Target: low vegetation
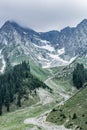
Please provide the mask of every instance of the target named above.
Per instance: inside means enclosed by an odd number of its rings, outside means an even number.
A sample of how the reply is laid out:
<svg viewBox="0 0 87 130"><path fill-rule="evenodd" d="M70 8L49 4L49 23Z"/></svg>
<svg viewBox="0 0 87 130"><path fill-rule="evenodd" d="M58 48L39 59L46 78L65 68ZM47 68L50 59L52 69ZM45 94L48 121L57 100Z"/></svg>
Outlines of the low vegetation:
<svg viewBox="0 0 87 130"><path fill-rule="evenodd" d="M53 109L49 115L48 114L47 121L48 121L52 122L58 125L60 125L64 124L65 126L65 127L77 130L79 129L80 130L86 130L87 128L87 82L86 84L87 78L87 72L83 65L81 64L77 64L75 69L74 70L72 74L73 78L72 77L72 82L76 87L78 90L71 98L66 101L64 105L61 105Z"/></svg>
<svg viewBox="0 0 87 130"><path fill-rule="evenodd" d="M49 121L59 125L64 124L65 124L65 127L70 128L77 128L75 129L79 128L79 130L86 130L87 128L87 87L84 88L77 93L67 101L66 101L64 105L59 106L56 108L54 108L47 118L47 121Z"/></svg>
<svg viewBox="0 0 87 130"><path fill-rule="evenodd" d="M24 120L28 118L30 118L38 116L42 113L43 113L51 108L48 106L43 106L40 104L38 104L34 105L36 104L32 105L34 106L28 107L14 111L15 112L3 113L2 117L1 115L0 118L0 130L29 130L35 126L32 124L24 124ZM39 130L39 128L37 129Z"/></svg>

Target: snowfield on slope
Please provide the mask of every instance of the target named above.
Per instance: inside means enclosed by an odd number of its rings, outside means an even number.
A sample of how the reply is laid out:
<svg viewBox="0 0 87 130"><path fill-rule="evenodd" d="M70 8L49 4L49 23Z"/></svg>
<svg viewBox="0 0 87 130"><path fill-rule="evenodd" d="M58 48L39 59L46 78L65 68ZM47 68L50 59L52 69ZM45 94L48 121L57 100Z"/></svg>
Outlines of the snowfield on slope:
<svg viewBox="0 0 87 130"><path fill-rule="evenodd" d="M51 52L55 51L54 47L53 47L50 45L46 44L42 46L39 46L35 44L33 44L34 46L38 48L47 50Z"/></svg>
<svg viewBox="0 0 87 130"><path fill-rule="evenodd" d="M60 56L65 53L65 48L60 48L62 49L58 49L56 54L52 53L48 53L49 56L51 60L50 59L48 63L45 63L47 64L42 67L44 68L48 68L60 66L62 65L62 66L71 64L77 57L78 56L76 56L72 58L68 61L61 58Z"/></svg>
<svg viewBox="0 0 87 130"><path fill-rule="evenodd" d="M65 53L65 48L60 48L62 49L58 49L58 55L61 55Z"/></svg>
<svg viewBox="0 0 87 130"><path fill-rule="evenodd" d="M45 68L50 68L55 67L68 65L72 63L77 57L77 56L74 57L70 59L70 61L63 60L63 59L58 56L60 55L49 54L49 55L53 60L45 65L45 66L42 67Z"/></svg>

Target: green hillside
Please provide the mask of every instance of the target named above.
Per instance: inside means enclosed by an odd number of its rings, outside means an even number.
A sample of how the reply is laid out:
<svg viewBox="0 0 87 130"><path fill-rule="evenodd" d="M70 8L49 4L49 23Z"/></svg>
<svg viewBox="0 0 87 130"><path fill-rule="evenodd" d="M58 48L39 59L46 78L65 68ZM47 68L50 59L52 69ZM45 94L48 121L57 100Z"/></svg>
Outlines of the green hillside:
<svg viewBox="0 0 87 130"><path fill-rule="evenodd" d="M28 62L29 60L30 70L31 74L38 78L39 80L44 81L50 76L51 76L51 74L49 70L47 69L45 69L38 65L38 63L32 61L29 57L24 55L21 55L17 57L11 57L13 58L9 60L9 58L8 60L6 55L5 58L7 65L7 71L9 69L10 71L10 68L14 66L23 62L24 61ZM0 65L3 65L1 63L0 61Z"/></svg>
<svg viewBox="0 0 87 130"><path fill-rule="evenodd" d="M87 87L85 88L84 88L79 91L67 101L66 101L64 105L59 106L53 109L52 111L47 118L47 121L49 121L59 125L63 124L66 126L64 127L71 128L75 128L81 130L87 130Z"/></svg>
<svg viewBox="0 0 87 130"><path fill-rule="evenodd" d="M47 69L45 69L35 64L34 62L30 61L30 70L32 74L42 81L45 81L50 75L51 77L51 74L49 70Z"/></svg>

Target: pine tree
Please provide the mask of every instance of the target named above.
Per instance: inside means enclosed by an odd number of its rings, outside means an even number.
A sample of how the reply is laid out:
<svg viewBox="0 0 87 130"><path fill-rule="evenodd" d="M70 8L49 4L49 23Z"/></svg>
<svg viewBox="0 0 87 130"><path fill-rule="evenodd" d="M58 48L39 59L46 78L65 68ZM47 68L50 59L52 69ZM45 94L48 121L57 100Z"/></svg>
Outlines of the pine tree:
<svg viewBox="0 0 87 130"><path fill-rule="evenodd" d="M72 119L76 119L77 117L76 113L74 113Z"/></svg>
<svg viewBox="0 0 87 130"><path fill-rule="evenodd" d="M5 101L5 105L7 108L7 112L11 111L10 110L10 98L9 91L6 87L6 92Z"/></svg>
<svg viewBox="0 0 87 130"><path fill-rule="evenodd" d="M0 91L0 115L2 115L2 101L1 90Z"/></svg>
<svg viewBox="0 0 87 130"><path fill-rule="evenodd" d="M21 106L21 95L19 91L18 93L17 104L20 108Z"/></svg>
<svg viewBox="0 0 87 130"><path fill-rule="evenodd" d="M79 62L73 72L73 82L74 84L78 89L82 87L84 83L85 79L85 75L84 68L83 64L79 64Z"/></svg>

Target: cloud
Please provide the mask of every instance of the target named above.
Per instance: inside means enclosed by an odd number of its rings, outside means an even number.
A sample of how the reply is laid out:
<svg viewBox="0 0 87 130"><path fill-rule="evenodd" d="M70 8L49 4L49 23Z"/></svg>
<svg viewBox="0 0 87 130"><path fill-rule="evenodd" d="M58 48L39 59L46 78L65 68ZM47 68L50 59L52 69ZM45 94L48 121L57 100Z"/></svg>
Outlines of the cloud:
<svg viewBox="0 0 87 130"><path fill-rule="evenodd" d="M77 22L78 23L85 18L87 18L87 4L86 0L0 0L0 25L1 25L7 20L12 20L16 21L20 24L24 26L32 28L38 31L45 31L53 29L57 29L59 30L64 27L69 25L70 26L76 26Z"/></svg>

